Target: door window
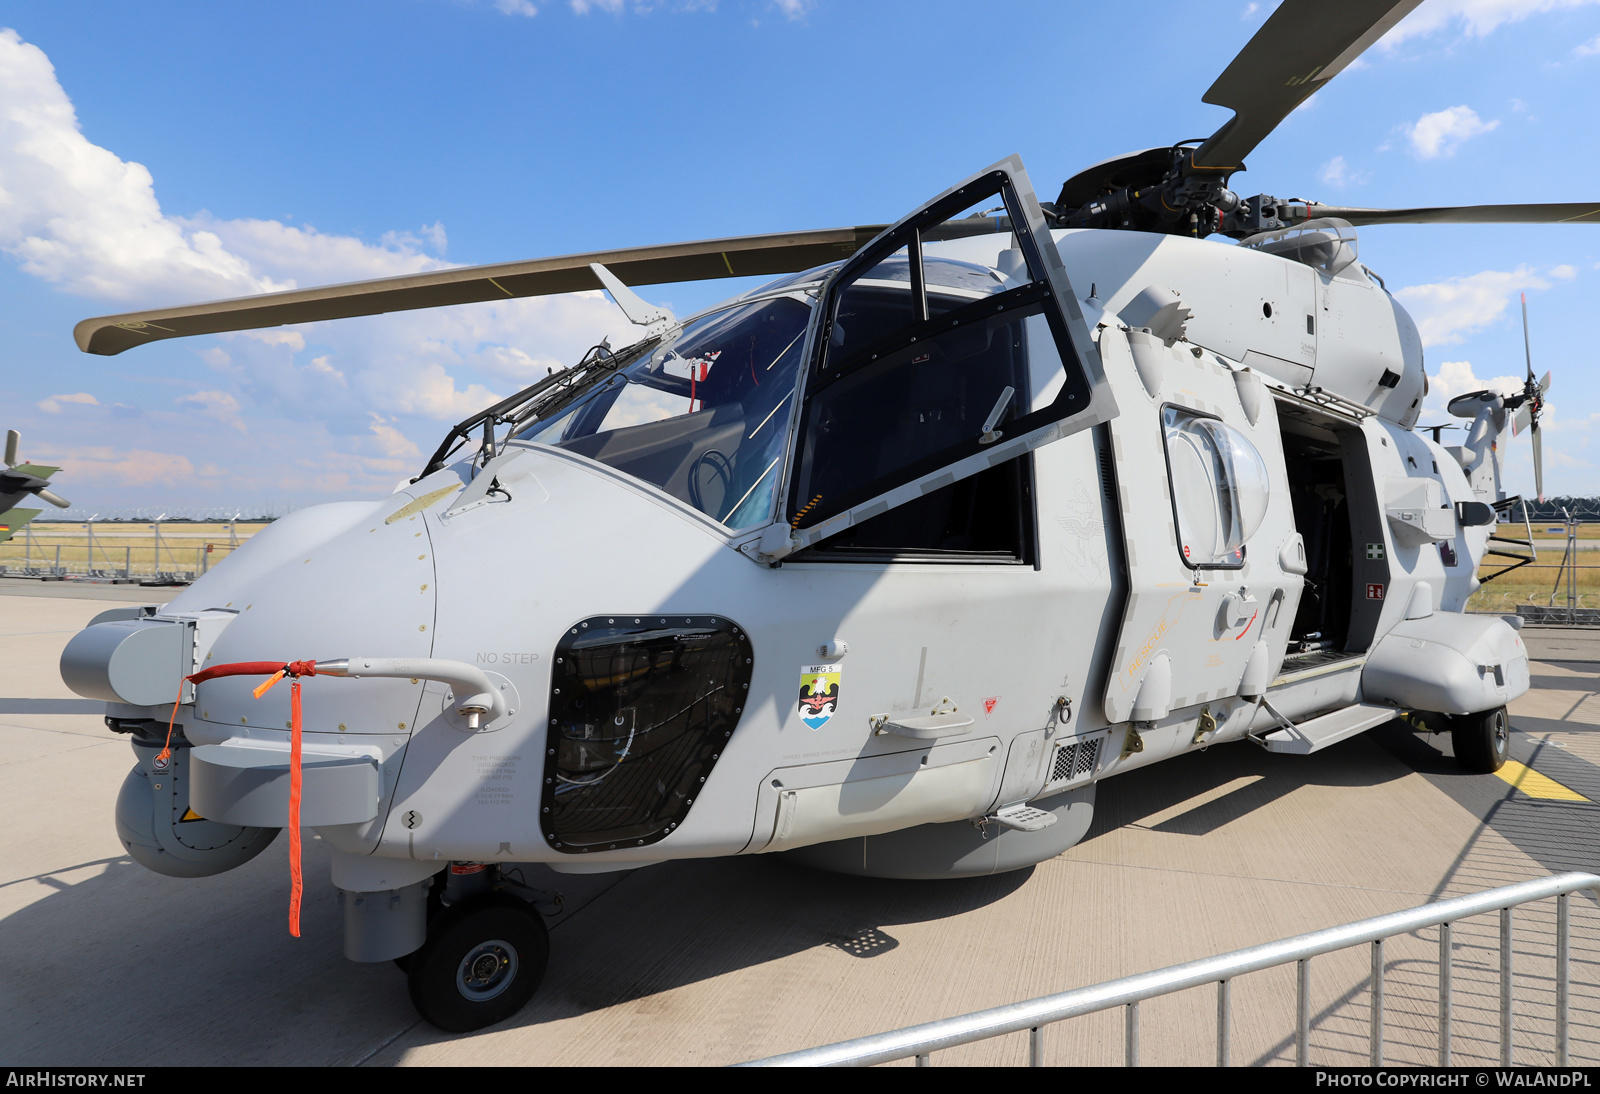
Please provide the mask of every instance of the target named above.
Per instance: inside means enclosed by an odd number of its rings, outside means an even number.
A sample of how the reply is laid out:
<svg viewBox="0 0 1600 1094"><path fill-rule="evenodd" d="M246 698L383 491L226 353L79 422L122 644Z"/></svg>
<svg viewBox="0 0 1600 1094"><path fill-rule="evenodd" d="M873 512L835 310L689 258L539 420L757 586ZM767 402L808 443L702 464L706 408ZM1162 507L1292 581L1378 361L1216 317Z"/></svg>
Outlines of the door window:
<svg viewBox="0 0 1600 1094"><path fill-rule="evenodd" d="M1163 408L1163 429L1180 551L1187 567L1235 569L1244 566L1246 543L1265 517L1269 494L1266 464L1258 451L1243 434L1215 418L1169 404Z"/></svg>
<svg viewBox="0 0 1600 1094"><path fill-rule="evenodd" d="M809 369L787 515L801 545L1022 455L1063 419L1073 417L1080 428L1111 415L1109 397L1084 366L1070 322L1082 323L1057 257L1019 163L1012 160L970 180L903 220L845 264L830 284ZM925 255L923 244L979 232L1000 234L1002 246L996 268ZM920 481L927 489L898 490Z"/></svg>

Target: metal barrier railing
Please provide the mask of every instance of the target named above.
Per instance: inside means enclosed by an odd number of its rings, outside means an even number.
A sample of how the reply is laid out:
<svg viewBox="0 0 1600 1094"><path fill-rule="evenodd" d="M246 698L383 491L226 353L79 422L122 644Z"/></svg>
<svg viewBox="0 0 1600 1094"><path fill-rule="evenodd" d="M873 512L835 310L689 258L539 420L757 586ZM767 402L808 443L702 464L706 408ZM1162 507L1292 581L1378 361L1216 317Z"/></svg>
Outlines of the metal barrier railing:
<svg viewBox="0 0 1600 1094"><path fill-rule="evenodd" d="M216 531L173 530L156 522L133 528L85 522L73 529L52 521L37 530L32 522L0 546L0 577L57 579L80 578L124 581L193 582L250 538L248 530L242 537L234 525L224 525Z"/></svg>
<svg viewBox="0 0 1600 1094"><path fill-rule="evenodd" d="M1452 924L1466 917L1500 911L1500 1065L1512 1066L1512 908L1552 896L1557 898L1555 998L1556 1066L1567 1066L1569 1051L1569 894L1587 888L1600 900L1600 875L1567 873L1443 901L1129 977L952 1018L753 1061L740 1066L867 1066L915 1057L917 1066L930 1066L932 1052L1029 1029L1029 1066L1043 1066L1045 1027L1056 1022L1121 1006L1125 1008L1125 1063L1131 1067L1139 1064L1139 1002L1212 982L1217 985L1217 1064L1228 1067L1231 1026L1230 982L1236 976L1297 963L1296 1063L1306 1067L1310 1027L1309 961L1316 956L1367 943L1373 945L1370 984L1371 1066L1383 1065L1384 940L1427 927L1439 926L1439 1066L1450 1066L1452 1010Z"/></svg>

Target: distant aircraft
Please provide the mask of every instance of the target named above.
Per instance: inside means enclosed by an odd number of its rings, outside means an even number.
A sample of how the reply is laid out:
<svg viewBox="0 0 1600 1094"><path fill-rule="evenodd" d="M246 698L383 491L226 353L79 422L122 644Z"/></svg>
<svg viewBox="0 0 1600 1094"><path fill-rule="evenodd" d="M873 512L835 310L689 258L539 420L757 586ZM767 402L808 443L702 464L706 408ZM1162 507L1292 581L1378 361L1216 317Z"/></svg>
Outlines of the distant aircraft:
<svg viewBox="0 0 1600 1094"><path fill-rule="evenodd" d="M8 430L4 456L5 470L0 472L0 543L7 541L40 513L40 509L18 507L17 503L32 495L60 508L68 508L71 503L47 489L49 479L60 467L18 463L20 433L16 430Z"/></svg>

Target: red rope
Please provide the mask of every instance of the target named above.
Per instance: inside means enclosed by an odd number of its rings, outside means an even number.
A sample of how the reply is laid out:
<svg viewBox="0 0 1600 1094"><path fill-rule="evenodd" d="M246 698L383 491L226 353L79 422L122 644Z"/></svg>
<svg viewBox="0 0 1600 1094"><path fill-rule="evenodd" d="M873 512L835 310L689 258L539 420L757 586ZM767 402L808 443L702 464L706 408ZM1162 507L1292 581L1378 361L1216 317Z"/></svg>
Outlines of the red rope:
<svg viewBox="0 0 1600 1094"><path fill-rule="evenodd" d="M258 699L286 675L292 678L291 712L290 785L287 822L290 836L290 858L291 886L289 913L289 928L292 936L300 937L300 913L303 893L301 828L300 821L302 793L302 717L300 676L316 676L315 661L303 660L291 662L238 662L212 666L185 677L180 683L178 695L172 710L165 745L152 764L158 770L164 770L170 761L170 743L178 707L182 703L183 683L196 684L218 678L234 676L269 676L267 680L253 691Z"/></svg>
<svg viewBox="0 0 1600 1094"><path fill-rule="evenodd" d="M303 886L302 881L301 812L302 776L301 684L298 675L291 683L291 746L290 761L291 779L288 806L288 823L290 843L291 885L289 912L289 927L292 937L298 937Z"/></svg>

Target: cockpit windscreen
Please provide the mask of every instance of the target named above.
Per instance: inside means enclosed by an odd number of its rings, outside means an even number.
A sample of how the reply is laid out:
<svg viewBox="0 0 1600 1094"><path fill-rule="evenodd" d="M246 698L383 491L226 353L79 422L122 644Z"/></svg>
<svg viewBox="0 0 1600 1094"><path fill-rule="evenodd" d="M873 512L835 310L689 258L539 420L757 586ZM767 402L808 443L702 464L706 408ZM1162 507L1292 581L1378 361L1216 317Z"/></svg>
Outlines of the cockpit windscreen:
<svg viewBox="0 0 1600 1094"><path fill-rule="evenodd" d="M517 434L515 439L552 445L584 455L651 484L735 530L761 523L769 517L777 484L811 304L809 297L799 294L748 302L698 318L667 334L649 354L596 385L552 417L532 424Z"/></svg>

